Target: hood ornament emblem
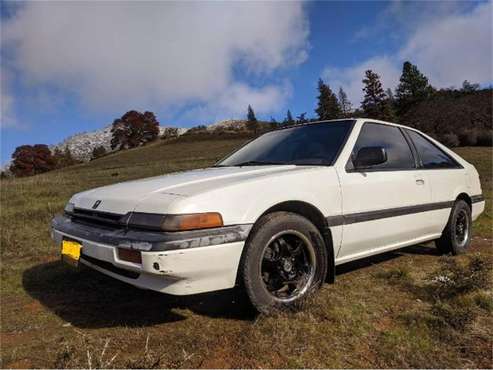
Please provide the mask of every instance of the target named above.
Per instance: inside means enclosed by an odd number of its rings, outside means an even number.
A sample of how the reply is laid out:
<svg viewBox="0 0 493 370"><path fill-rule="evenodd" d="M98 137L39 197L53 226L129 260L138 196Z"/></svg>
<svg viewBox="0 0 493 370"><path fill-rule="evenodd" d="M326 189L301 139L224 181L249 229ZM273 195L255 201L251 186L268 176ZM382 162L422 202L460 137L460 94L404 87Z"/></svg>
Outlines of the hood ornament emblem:
<svg viewBox="0 0 493 370"><path fill-rule="evenodd" d="M92 209L96 209L101 203L101 200L97 200L92 207Z"/></svg>

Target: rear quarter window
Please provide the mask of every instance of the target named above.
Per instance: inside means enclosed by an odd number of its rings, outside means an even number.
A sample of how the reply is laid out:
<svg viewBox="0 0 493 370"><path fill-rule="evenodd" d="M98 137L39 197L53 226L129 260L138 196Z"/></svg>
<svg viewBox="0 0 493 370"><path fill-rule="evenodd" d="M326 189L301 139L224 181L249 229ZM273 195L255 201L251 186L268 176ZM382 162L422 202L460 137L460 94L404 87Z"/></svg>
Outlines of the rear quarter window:
<svg viewBox="0 0 493 370"><path fill-rule="evenodd" d="M461 168L461 166L451 157L437 146L430 141L419 133L411 130L405 130L413 142L418 154L423 168L430 169L446 169Z"/></svg>

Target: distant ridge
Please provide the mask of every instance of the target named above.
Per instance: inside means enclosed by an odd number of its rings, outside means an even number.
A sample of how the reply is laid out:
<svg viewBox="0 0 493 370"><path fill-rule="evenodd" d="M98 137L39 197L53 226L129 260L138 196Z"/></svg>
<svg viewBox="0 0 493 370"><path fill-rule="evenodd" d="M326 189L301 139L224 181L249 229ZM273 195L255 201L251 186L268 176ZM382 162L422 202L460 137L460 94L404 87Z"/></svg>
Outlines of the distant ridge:
<svg viewBox="0 0 493 370"><path fill-rule="evenodd" d="M57 148L63 151L68 147L73 157L78 160L84 161L88 161L91 159L94 148L102 146L109 152L111 151L111 140L112 136L111 131L112 125L109 125L101 129L89 132L84 132L73 135L67 138L60 143L50 146L50 149L53 151ZM159 126L159 136L161 136L166 128L171 126ZM181 135L187 131L187 128L178 128L178 134Z"/></svg>

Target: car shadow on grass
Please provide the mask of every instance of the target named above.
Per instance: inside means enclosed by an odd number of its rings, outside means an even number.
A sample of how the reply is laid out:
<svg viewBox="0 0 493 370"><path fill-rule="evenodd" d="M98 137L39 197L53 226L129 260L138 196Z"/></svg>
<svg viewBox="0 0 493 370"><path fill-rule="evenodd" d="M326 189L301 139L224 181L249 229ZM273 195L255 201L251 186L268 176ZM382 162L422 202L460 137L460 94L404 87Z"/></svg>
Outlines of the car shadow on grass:
<svg viewBox="0 0 493 370"><path fill-rule="evenodd" d="M23 272L23 287L28 294L64 320L79 328L98 328L123 326L132 327L139 327L180 321L188 318L187 311L179 311L175 309L187 309L197 314L215 318L224 318L250 321L255 319L256 313L242 292L233 289L182 297L178 297L147 290L142 290L89 269L78 272L71 269L59 261L54 261L33 266ZM336 270L337 275L342 275L407 255L417 254L424 255L439 255L436 248L425 245L416 245L339 265Z"/></svg>
<svg viewBox="0 0 493 370"><path fill-rule="evenodd" d="M28 294L64 320L77 327L84 328L98 328L124 326L131 327L139 327L180 321L188 319L186 311L180 313L177 309L187 309L198 314L216 318L228 318L242 320L251 320L255 319L255 313L242 294L234 290L229 290L183 297L172 296L152 291L139 289L89 269L85 269L79 272L72 270L59 261L55 261L36 265L23 272L23 287Z"/></svg>

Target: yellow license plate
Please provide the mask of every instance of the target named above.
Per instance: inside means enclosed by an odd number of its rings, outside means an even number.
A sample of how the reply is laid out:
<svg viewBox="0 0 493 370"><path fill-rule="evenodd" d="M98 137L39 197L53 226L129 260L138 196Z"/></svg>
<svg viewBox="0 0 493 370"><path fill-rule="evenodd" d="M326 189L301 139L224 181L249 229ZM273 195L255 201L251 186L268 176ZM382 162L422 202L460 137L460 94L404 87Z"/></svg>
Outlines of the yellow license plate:
<svg viewBox="0 0 493 370"><path fill-rule="evenodd" d="M62 248L61 252L62 260L67 263L75 267L77 267L81 252L82 246L79 242L71 241L67 240L63 240L62 243Z"/></svg>

